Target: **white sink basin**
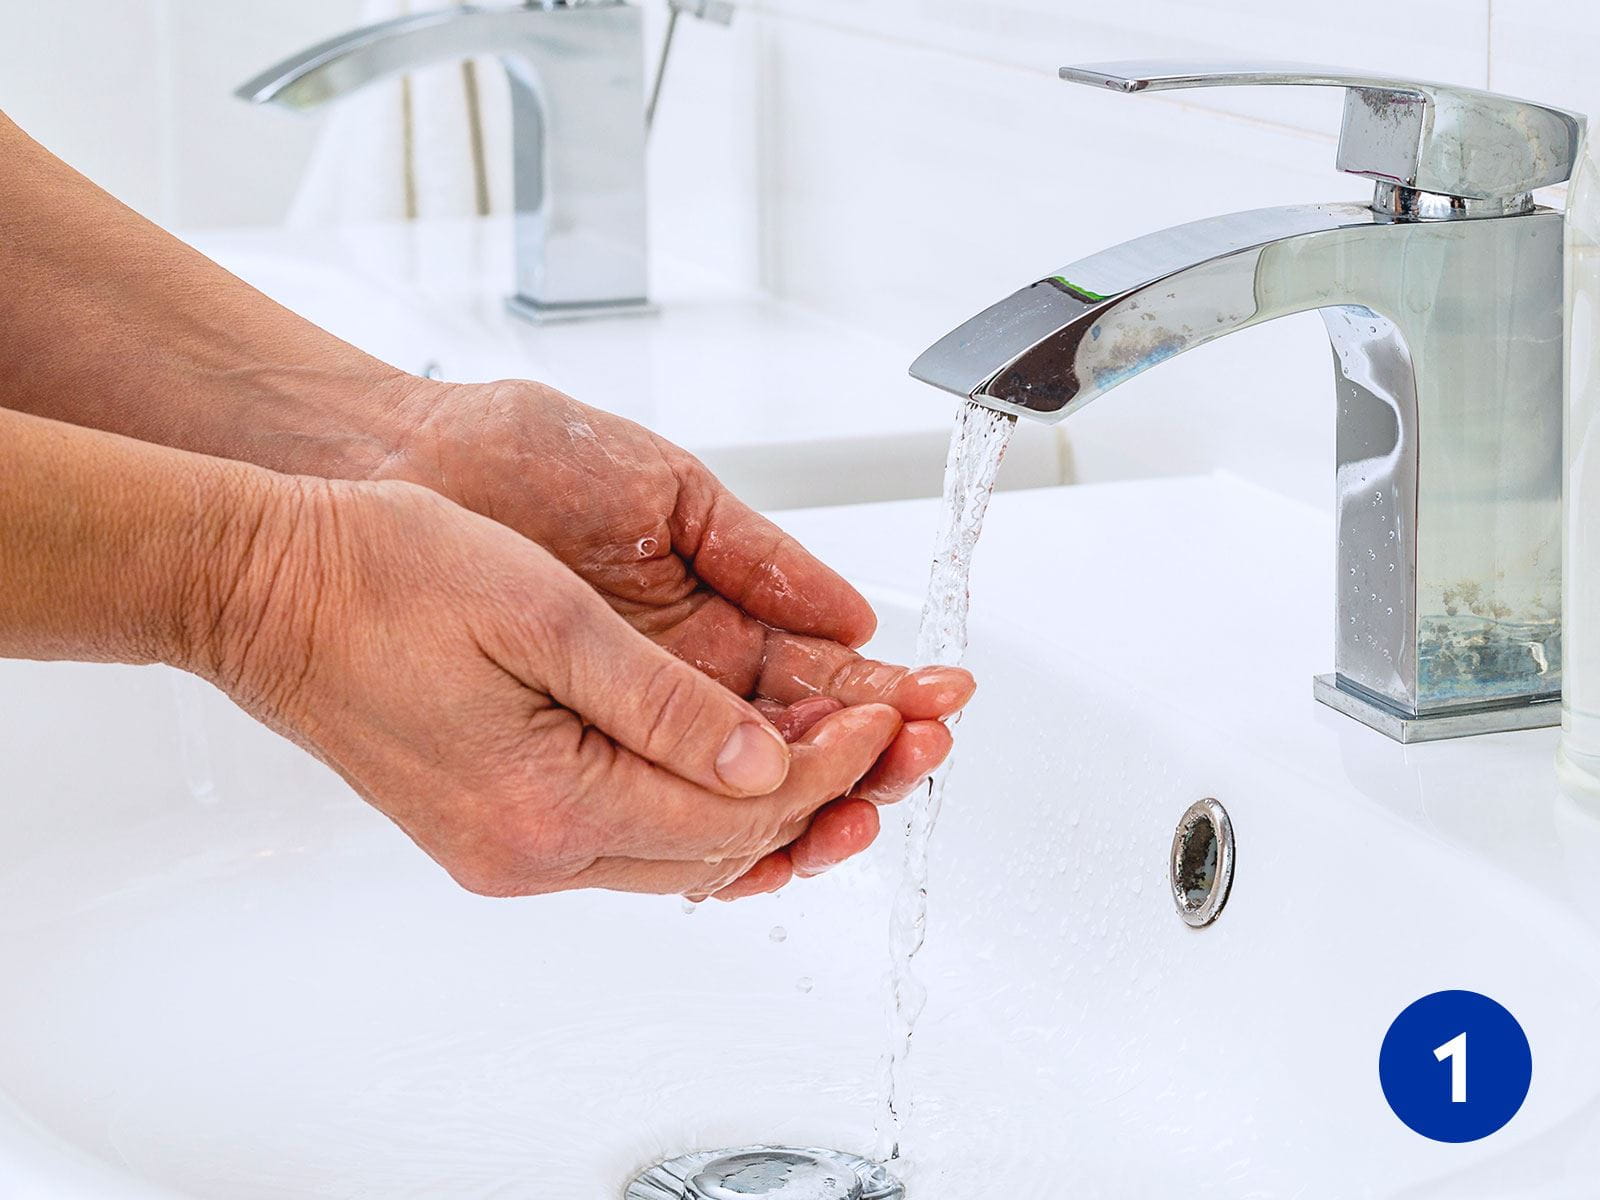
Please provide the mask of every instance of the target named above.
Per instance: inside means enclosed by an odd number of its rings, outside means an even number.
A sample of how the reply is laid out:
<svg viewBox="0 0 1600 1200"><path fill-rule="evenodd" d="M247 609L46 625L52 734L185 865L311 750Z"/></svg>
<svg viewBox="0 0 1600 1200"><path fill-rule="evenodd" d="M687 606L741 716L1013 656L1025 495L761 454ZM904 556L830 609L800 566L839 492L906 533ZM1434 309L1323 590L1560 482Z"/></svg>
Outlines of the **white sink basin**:
<svg viewBox="0 0 1600 1200"><path fill-rule="evenodd" d="M267 229L209 232L189 237L196 247L279 302L380 359L416 374L433 368L445 379L470 382L521 376L547 382L591 404L638 421L701 457L735 492L760 509L849 503L939 494L953 403L905 374L921 345L891 345L670 259L653 265L660 312L652 316L532 325L504 312L511 249L504 221L482 220L376 224L339 230L298 231ZM1070 461L1061 429L1033 426L1015 439L1002 479L1006 487L1036 487L1069 481Z"/></svg>
<svg viewBox="0 0 1600 1200"><path fill-rule="evenodd" d="M1594 922L1600 824L1555 796L1550 730L1404 748L1313 703L1309 676L1328 665L1329 528L1319 515L1221 478L1014 493L996 498L974 581L972 665L983 685L960 729L959 763L936 842L930 939L920 963L932 997L915 1045L919 1111L908 1142L913 1197L1589 1197L1600 1112L1600 940ZM889 836L863 861L775 896L685 914L676 900L589 893L506 903L465 895L329 774L213 697L205 705L217 797L198 802L184 781L172 677L160 670L0 664L0 752L7 763L7 828L0 859L0 1196L236 1200L324 1197L613 1200L630 1173L673 1151L763 1141L869 1150L882 1027L887 911L899 850ZM1522 1110L1502 1132L1468 1146L1426 1142L1388 1112L1377 1082L1378 1045L1392 1017L1420 995L1458 986L1489 993L1518 1016L1534 1048L1534 1086ZM935 510L924 502L789 514L788 526L877 590L886 654L908 645ZM1216 925L1192 931L1173 912L1164 862L1175 821L1203 795L1223 801L1239 838L1233 894Z"/></svg>

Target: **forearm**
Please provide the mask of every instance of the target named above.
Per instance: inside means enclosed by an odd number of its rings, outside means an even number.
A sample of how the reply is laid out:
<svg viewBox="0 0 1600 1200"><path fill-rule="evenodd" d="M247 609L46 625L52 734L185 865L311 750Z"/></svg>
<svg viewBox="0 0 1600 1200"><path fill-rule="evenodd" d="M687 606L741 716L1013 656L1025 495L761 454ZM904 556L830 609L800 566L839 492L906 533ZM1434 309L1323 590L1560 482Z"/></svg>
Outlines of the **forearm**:
<svg viewBox="0 0 1600 1200"><path fill-rule="evenodd" d="M280 306L132 211L62 163L0 114L0 279L0 406L210 455L246 460L283 472L361 477L379 470L412 421L404 399L419 381L366 355Z"/></svg>
<svg viewBox="0 0 1600 1200"><path fill-rule="evenodd" d="M129 439L0 409L0 657L163 663L198 666L261 530L273 525L276 493L294 482L253 467L152 446Z"/></svg>

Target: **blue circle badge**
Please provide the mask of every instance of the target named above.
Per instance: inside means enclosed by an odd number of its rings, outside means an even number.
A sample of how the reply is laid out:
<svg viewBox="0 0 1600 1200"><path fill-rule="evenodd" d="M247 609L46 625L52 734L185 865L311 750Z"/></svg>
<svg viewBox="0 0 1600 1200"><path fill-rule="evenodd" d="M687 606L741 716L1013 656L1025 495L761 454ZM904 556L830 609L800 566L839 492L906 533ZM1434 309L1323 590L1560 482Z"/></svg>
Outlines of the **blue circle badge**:
<svg viewBox="0 0 1600 1200"><path fill-rule="evenodd" d="M1407 1007L1395 1018L1382 1042L1379 1060L1380 1081L1386 1100L1399 1119L1418 1134L1436 1141L1459 1143L1481 1139L1501 1129L1518 1112L1529 1090L1532 1070L1531 1051L1525 1032L1511 1013L1491 998L1471 991L1453 990L1428 994Z"/></svg>

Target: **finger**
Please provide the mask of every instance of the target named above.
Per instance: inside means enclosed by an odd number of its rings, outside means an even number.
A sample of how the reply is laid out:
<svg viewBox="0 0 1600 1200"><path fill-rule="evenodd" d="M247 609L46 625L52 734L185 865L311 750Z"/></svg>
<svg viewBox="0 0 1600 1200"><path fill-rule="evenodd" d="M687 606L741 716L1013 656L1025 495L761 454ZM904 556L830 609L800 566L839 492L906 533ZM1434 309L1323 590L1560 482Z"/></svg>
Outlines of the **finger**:
<svg viewBox="0 0 1600 1200"><path fill-rule="evenodd" d="M925 780L947 758L953 739L945 725L937 721L906 722L900 733L874 766L851 792L851 796L879 805L893 803L903 799Z"/></svg>
<svg viewBox="0 0 1600 1200"><path fill-rule="evenodd" d="M971 698L976 686L969 672L959 668L934 666L913 669L869 659L836 642L775 632L768 638L765 661L757 686L758 694L791 704L810 695L829 695L847 705L882 703L892 705L908 720L938 719L954 714Z"/></svg>
<svg viewBox="0 0 1600 1200"><path fill-rule="evenodd" d="M734 799L712 794L615 745L596 729L573 731L579 745L563 754L561 766L586 786L561 813L561 837L590 851L580 864L595 858L680 861L697 869L699 881L724 884L759 857L783 846L804 830L815 810L849 791L871 768L902 727L897 713L884 705L840 710L820 719L792 748L792 767L784 785L767 797ZM576 724L573 714L560 714L562 720Z"/></svg>
<svg viewBox="0 0 1600 1200"><path fill-rule="evenodd" d="M871 706L849 711L813 737L808 735L796 750L795 787L805 788L803 804L787 811L765 851L775 850L805 837L821 814L825 814L852 785L840 783L854 775L859 780L893 743L901 726L898 716L885 706ZM861 721L864 726L875 726L883 740L873 758L851 760L834 749L841 737L847 721ZM725 886L740 877L754 865L760 855L754 855L741 861L735 860L720 885ZM869 744L864 742L853 747L856 753L864 752Z"/></svg>
<svg viewBox="0 0 1600 1200"><path fill-rule="evenodd" d="M752 702L789 744L798 741L820 720L845 707L839 700L823 696L813 696L789 705L761 698Z"/></svg>
<svg viewBox="0 0 1600 1200"><path fill-rule="evenodd" d="M785 850L778 850L762 858L751 868L737 879L712 894L712 898L722 901L729 901L777 891L789 882L794 874L789 852Z"/></svg>
<svg viewBox="0 0 1600 1200"><path fill-rule="evenodd" d="M757 802L763 807L770 807L783 815L785 825L808 821L816 811L834 799L848 794L867 773L904 727L899 714L889 706L876 704L844 708L820 719L792 748L791 778L774 795ZM791 829L789 837L766 849L775 849L800 831Z"/></svg>
<svg viewBox="0 0 1600 1200"><path fill-rule="evenodd" d="M857 799L840 799L818 812L811 825L788 849L795 876L803 878L821 874L869 847L879 831L880 825L877 808L869 802Z"/></svg>
<svg viewBox="0 0 1600 1200"><path fill-rule="evenodd" d="M520 630L493 654L497 661L533 687L547 689L555 700L632 752L698 786L721 795L744 797L770 794L783 783L789 768L789 751L780 734L747 702L635 630L595 592L569 573L570 584L529 617L530 630ZM521 637L534 638L536 658Z"/></svg>
<svg viewBox="0 0 1600 1200"><path fill-rule="evenodd" d="M794 877L812 877L826 871L868 848L881 827L876 808L866 801L843 799L832 802L817 813L809 829L788 848L766 856L733 882L711 894L715 899L728 901L777 890Z"/></svg>
<svg viewBox="0 0 1600 1200"><path fill-rule="evenodd" d="M621 857L600 858L561 885L563 890L594 888L620 892L684 896L698 901L714 893L728 882L722 871L707 865L677 861L646 860Z"/></svg>
<svg viewBox="0 0 1600 1200"><path fill-rule="evenodd" d="M757 883L771 882L783 865L779 860L762 867L792 839L814 874L865 848L877 831L876 810L865 801L827 800L839 795L873 763L901 727L897 714L884 706L868 706L838 712L822 720L796 747L796 765L782 791L800 793L741 802L745 808L790 804L771 836L772 842L731 861L685 861L609 855L598 858L559 882L562 889L597 887L618 891L699 896L718 894L759 868L763 873Z"/></svg>
<svg viewBox="0 0 1600 1200"><path fill-rule="evenodd" d="M774 627L835 640L853 646L864 644L876 627L876 617L867 601L845 580L810 554L794 539L734 497L699 461L673 447L682 486L672 524L674 547L690 561L698 578L746 613Z"/></svg>
<svg viewBox="0 0 1600 1200"><path fill-rule="evenodd" d="M819 815L828 813L836 801L829 799L820 808L791 814L774 838L774 846L784 846L804 837L813 826ZM808 723L814 725L827 715L829 706L837 711L837 702L826 698L818 697L789 706L790 720L798 724ZM741 878L758 863L755 858L735 863L723 881L724 887ZM816 794L826 797L843 775L836 775L832 781L821 781L816 786ZM898 735L890 733L889 739L877 761L894 745ZM892 716L885 728L891 730L900 724ZM841 771L850 772L854 767L840 767ZM875 764L867 768L867 775L875 768ZM806 757L801 760L808 764L810 759ZM841 853L837 861L841 861L845 854Z"/></svg>

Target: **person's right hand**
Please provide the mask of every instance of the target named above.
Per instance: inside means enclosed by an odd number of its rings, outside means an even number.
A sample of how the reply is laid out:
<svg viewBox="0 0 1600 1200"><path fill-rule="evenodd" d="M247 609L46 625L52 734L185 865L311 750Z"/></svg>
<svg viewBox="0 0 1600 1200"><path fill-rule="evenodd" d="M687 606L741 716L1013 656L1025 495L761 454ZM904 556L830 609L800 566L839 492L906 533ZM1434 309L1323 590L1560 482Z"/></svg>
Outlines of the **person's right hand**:
<svg viewBox="0 0 1600 1200"><path fill-rule="evenodd" d="M770 889L795 861L808 873L860 851L877 831L858 803L824 807L846 795L896 737L903 720L894 708L876 703L807 714L804 734L790 747L755 707L632 628L593 589L532 542L421 487L399 483L335 483L280 476L285 482L251 532L248 549L202 608L216 619L195 637L192 667L231 694L241 705L324 760L471 891L491 895L533 894L583 887L705 896L741 879L736 895Z"/></svg>

